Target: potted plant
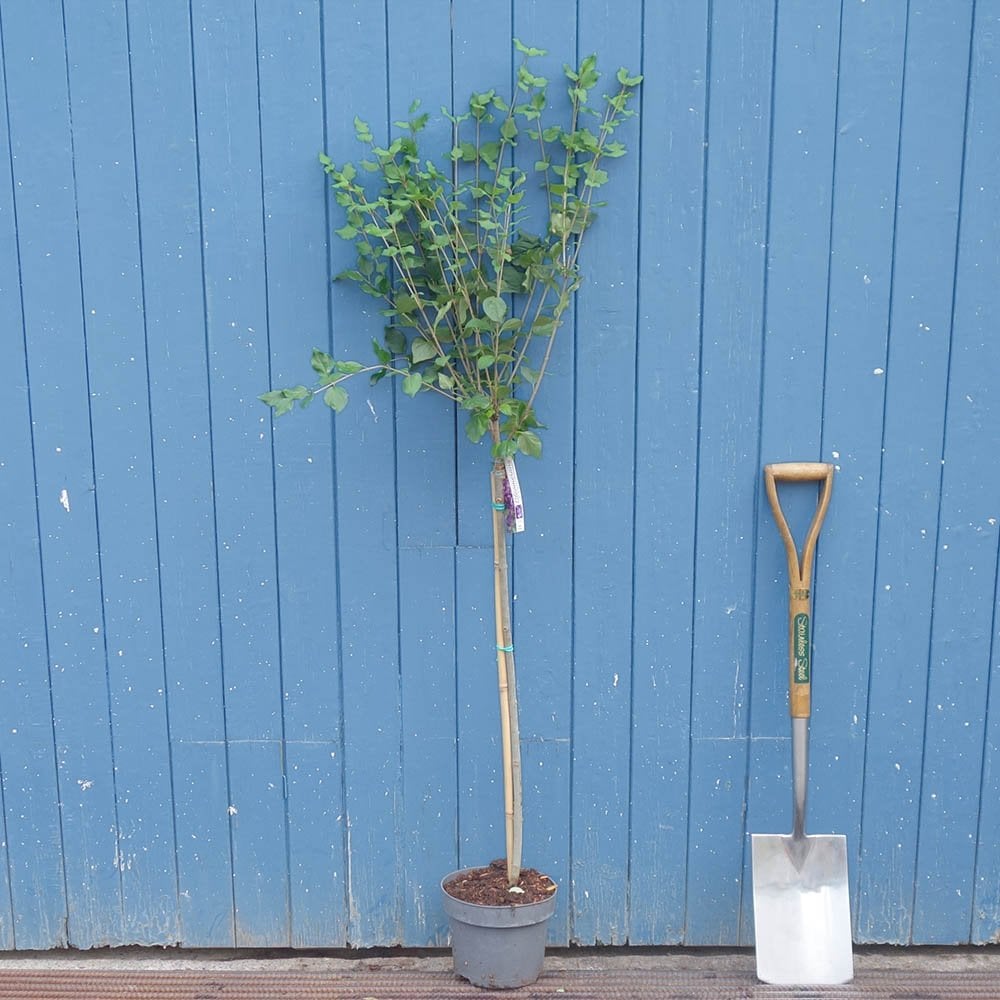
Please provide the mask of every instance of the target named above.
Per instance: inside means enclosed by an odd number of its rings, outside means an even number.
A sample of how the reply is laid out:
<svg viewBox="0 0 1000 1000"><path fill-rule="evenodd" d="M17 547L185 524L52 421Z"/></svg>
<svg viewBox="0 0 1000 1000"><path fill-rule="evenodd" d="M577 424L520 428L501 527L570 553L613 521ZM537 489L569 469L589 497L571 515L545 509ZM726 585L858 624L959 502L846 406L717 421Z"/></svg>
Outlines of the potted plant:
<svg viewBox="0 0 1000 1000"><path fill-rule="evenodd" d="M336 235L355 244L356 265L338 276L383 302L388 324L383 342L374 341L372 362L337 360L317 348L311 356L317 383L271 390L260 397L278 416L319 396L336 413L348 404L347 380L366 374L372 383L394 375L408 397L427 391L446 397L467 413L466 432L472 442L489 441L496 641L503 767L506 858L486 867L453 873L442 880L444 907L450 918L456 971L478 985L510 988L535 981L541 970L547 922L555 908L556 884L533 869L522 869L521 763L506 533L523 529L514 455L541 456L536 402L551 361L557 332L581 280L580 251L598 206L597 194L608 178L606 163L627 153L615 132L634 112L628 107L642 78L619 69L614 92L590 103L599 75L594 55L563 69L568 83L568 122L548 121L547 80L531 71L530 59L546 53L514 41L522 57L512 102L491 90L471 95L466 113L445 115L452 124L452 143L441 166L421 156L417 140L429 117L414 104L399 136L382 147L366 123L355 118L355 132L368 151L358 165L319 157L347 219ZM530 177L536 176L545 196L531 200Z"/></svg>

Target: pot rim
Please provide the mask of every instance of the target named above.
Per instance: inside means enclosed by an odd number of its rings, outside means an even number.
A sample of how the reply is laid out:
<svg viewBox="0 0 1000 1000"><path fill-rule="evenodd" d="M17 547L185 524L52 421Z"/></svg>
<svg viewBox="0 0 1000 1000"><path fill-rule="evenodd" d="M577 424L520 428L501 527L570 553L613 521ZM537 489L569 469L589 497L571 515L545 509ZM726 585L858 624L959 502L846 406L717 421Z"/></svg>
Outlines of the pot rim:
<svg viewBox="0 0 1000 1000"><path fill-rule="evenodd" d="M462 873L481 869L488 866L480 865L466 867L452 871L443 877L440 882L440 886L442 893L462 906L474 907L484 910L505 910L511 908L522 910L527 910L537 907L547 906L558 896L559 884L546 875L556 888L547 898L527 903L514 902L499 904L486 904L470 902L451 895L445 888L445 883Z"/></svg>

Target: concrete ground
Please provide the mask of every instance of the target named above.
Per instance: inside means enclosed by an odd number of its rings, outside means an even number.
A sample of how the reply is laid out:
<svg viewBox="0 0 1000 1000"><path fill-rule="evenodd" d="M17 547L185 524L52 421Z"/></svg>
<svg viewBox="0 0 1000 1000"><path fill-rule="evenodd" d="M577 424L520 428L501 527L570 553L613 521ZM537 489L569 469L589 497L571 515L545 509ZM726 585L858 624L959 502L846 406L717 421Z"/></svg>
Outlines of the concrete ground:
<svg viewBox="0 0 1000 1000"><path fill-rule="evenodd" d="M523 1000L617 1000L621 998L683 998L689 1000L746 1000L753 998L893 998L897 1000L1000 1000L1000 946L983 948L858 948L855 952L855 979L850 985L823 987L775 987L756 981L753 950L707 949L553 949L547 953L545 969L539 981L512 994L478 989L453 975L448 952L421 953L385 950L355 954L204 952L140 949L118 949L91 952L21 953L0 956L0 1000L116 1000L127 997L133 1000L268 1000L272 998L342 1000L438 1000L506 995Z"/></svg>

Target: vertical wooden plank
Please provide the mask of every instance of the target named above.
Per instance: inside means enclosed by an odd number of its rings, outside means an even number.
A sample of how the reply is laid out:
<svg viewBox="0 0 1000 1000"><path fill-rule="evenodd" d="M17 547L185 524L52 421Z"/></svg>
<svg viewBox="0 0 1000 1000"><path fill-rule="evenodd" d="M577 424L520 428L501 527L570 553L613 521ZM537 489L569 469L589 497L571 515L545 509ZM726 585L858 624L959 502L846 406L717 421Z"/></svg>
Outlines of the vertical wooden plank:
<svg viewBox="0 0 1000 1000"><path fill-rule="evenodd" d="M504 823L501 760L493 623L493 591L489 566L492 549L478 546L461 546L456 549L456 592L461 602L456 628L457 669L458 839L457 867L478 867L504 854ZM489 496L484 480L484 496ZM530 845L531 832L525 835Z"/></svg>
<svg viewBox="0 0 1000 1000"><path fill-rule="evenodd" d="M694 673L692 684L692 756L685 944L711 944L737 940L741 886L752 610L753 544L759 463L758 443L761 339L762 335L774 5L747 5L738 10L714 8L711 30L701 372L701 430L699 445Z"/></svg>
<svg viewBox="0 0 1000 1000"><path fill-rule="evenodd" d="M761 463L819 459L821 447L821 405L823 386L840 19L840 0L821 0L778 10L776 29L767 276L761 422ZM768 503L758 502L756 574L754 580L753 668L751 682L747 832L786 832L792 828L789 812L791 782L787 670L787 572L784 552ZM832 756L824 751L824 732L834 731L843 750L840 703L851 703L839 665L828 657L818 658L814 686L816 711L811 724L811 768L814 774L830 767ZM817 488L781 489L782 506L799 541L803 540L817 501ZM742 898L740 944L753 944L753 897L745 887ZM828 800L840 802L847 788L843 773L832 772L816 784ZM823 551L836 542L823 533L818 558L818 588L823 587ZM743 885L751 888L750 851L744 850ZM816 618L812 635L818 647L823 648L823 622ZM762 477L757 472L758 497L763 497ZM811 822L812 830L826 829Z"/></svg>
<svg viewBox="0 0 1000 1000"><path fill-rule="evenodd" d="M568 945L571 935L570 917L572 644L573 406L574 312L571 308L558 335L549 374L536 402L540 420L545 426L541 461L523 459L517 464L526 510L525 533L512 536L514 642L516 647L521 720L524 809L524 863L549 874L560 886L556 912L549 925L549 942ZM548 79L553 122L565 107L562 66L577 59L574 44L577 15L575 2L562 1L543 5L519 2L511 4L511 30L497 39L498 77L507 91L506 75L513 77L522 57L513 51L509 39L516 36L529 46L546 50L548 55L531 59L535 71ZM548 213L544 193L534 179L534 145L525 142L515 152L515 162L530 175L525 199L531 232L544 231ZM489 498L484 469L479 473L477 498L482 506ZM494 795L489 804L500 824L500 798ZM507 74L500 73L501 56L506 57ZM469 39L477 38L476 28L470 23Z"/></svg>
<svg viewBox="0 0 1000 1000"><path fill-rule="evenodd" d="M996 707L1000 698L1000 668L997 664L996 650L1000 647L1000 636L994 619L987 718L984 735L983 766L979 806L975 878L972 890L973 903L970 939L975 944L997 944L1000 940L1000 857L995 832L1000 821L1000 726ZM1000 588L994 587L994 605L1000 596Z"/></svg>
<svg viewBox="0 0 1000 1000"><path fill-rule="evenodd" d="M346 817L343 805L342 752L340 742L290 739L285 744L285 764L289 834L289 861L291 885L292 947L346 947L348 914L345 903L347 862L345 854Z"/></svg>
<svg viewBox="0 0 1000 1000"><path fill-rule="evenodd" d="M857 789L863 781L864 753L857 743L865 738L867 711L877 519L895 199L903 50L906 26L904 9L851 2L843 8L827 331L826 377L823 404L823 458L836 465L835 497L824 528L825 539L850 538L850 545L825 544L822 551L822 580L814 604L814 615L826 632L825 646L836 658L837 668L853 678L848 731L840 735L855 773L849 784ZM837 812L837 832L846 833L853 857L862 851L861 819L854 801ZM852 866L851 898L854 902L856 933L865 941L866 910L871 901L858 866ZM875 871L870 887L875 894L885 873ZM811 824L817 830L826 817L817 811Z"/></svg>
<svg viewBox="0 0 1000 1000"><path fill-rule="evenodd" d="M403 800L405 812L402 821L404 879L400 888L404 895L404 941L415 946L447 944L447 922L441 910L439 882L453 869L456 857L457 753L454 662L455 658L454 551L447 547L404 548L400 553L402 706L403 746Z"/></svg>
<svg viewBox="0 0 1000 1000"><path fill-rule="evenodd" d="M0 74L0 133L8 142L7 155L0 157L0 324L8 333L0 338L0 366L9 376L12 389L2 400L2 422L8 430L0 472L0 492L4 498L4 515L0 520L0 548L7 555L0 566L0 589L7 597L0 605L0 661L6 665L0 684L0 756L6 837L0 877L0 944L5 948L52 948L66 945L66 899L64 886L58 788L51 711L44 598L35 485L32 426L11 155L12 145L7 110L8 96L4 77ZM0 22L0 54L4 45Z"/></svg>
<svg viewBox="0 0 1000 1000"><path fill-rule="evenodd" d="M989 180L1000 155L1000 134L994 126L1000 107L1000 10L980 6L976 11L970 72L969 107L966 124L966 154L962 201L951 372L953 380L970 380L972 401L959 392L948 420L949 441L956 435L965 442L978 426L996 428L996 364L983 363L981 351L995 349L992 320L1000 307L1000 212L999 191ZM1000 842L995 834L1000 825L1000 633L1000 624L995 611L999 594L994 580L992 642L987 654L990 671L978 829L971 940L976 943L1000 942ZM988 513L986 529L975 534L979 546L986 545L983 535L996 532L998 491L995 482L995 462L991 459L984 465L968 465L968 475L974 475L994 509ZM979 584L988 593L988 580ZM988 433L977 446L986 445Z"/></svg>
<svg viewBox="0 0 1000 1000"><path fill-rule="evenodd" d="M998 503L1000 483L989 442L997 411L995 374L999 360L995 338L979 335L972 344L964 343L966 331L956 325L949 382L949 402L933 622L912 935L914 944L968 944L974 915L973 902L977 845L982 831L980 810L989 800L981 790L996 593Z"/></svg>
<svg viewBox="0 0 1000 1000"><path fill-rule="evenodd" d="M950 339L947 399L934 588L930 605L933 609L912 938L915 943L966 943L976 920L974 904L977 847L984 830L979 813L989 803L981 784L995 622L1000 475L994 460L997 420L1000 413L996 382L1000 359L997 338L983 328L984 302L995 301L998 257L995 216L983 178L989 153L996 149L995 130L983 128L986 114L995 122L998 95L995 47L991 66L981 49L989 18L972 25L969 12L951 11L953 20L918 10L920 24L941 55L932 98L938 108L934 149L913 151L937 175L934 207L941 220L934 236L943 247L929 262L944 307L922 316L924 325ZM955 249L955 218L961 208L959 246ZM956 267L950 271L946 248L957 254ZM913 96L932 99L927 90Z"/></svg>
<svg viewBox="0 0 1000 1000"><path fill-rule="evenodd" d="M225 703L233 815L252 814L253 821L232 824L237 945L289 945L286 813L282 797L271 792L283 787L281 668L276 605L273 490L267 487L272 477L269 416L255 398L268 385L266 276L260 152L259 105L255 12L250 2L219 9L201 2L193 7L194 61L197 102L212 426Z"/></svg>
<svg viewBox="0 0 1000 1000"><path fill-rule="evenodd" d="M438 883L452 869L457 845L455 814L457 806L455 671L455 628L456 458L455 413L452 404L428 393L413 399L401 398L398 384L392 386L397 395L396 472L399 494L398 506L401 705L402 709L402 777L403 939L421 944L444 944L448 925L440 906ZM451 148L451 125L439 110L451 103L451 4L435 0L417 5L390 4L387 29L388 101L390 123L408 120L414 100L431 116L418 139L423 155L445 169L449 162L441 155ZM429 50L439 55L431 64L425 57ZM400 131L391 123L390 136Z"/></svg>
<svg viewBox="0 0 1000 1000"><path fill-rule="evenodd" d="M427 392L412 400L402 398L395 379L391 389L398 394L396 474L401 490L398 527L400 546L453 546L455 542L455 410L449 401ZM394 123L408 121L411 103L419 99L421 110L429 113L429 120L419 139L421 149L440 166L448 165L438 153L449 151L451 144L451 125L439 111L451 100L450 5L444 0L428 0L418 8L407 4L390 4L388 13L387 44L389 136L394 136L400 131ZM425 56L429 49L439 54L430 65ZM407 593L401 590L401 601L407 600Z"/></svg>
<svg viewBox="0 0 1000 1000"><path fill-rule="evenodd" d="M394 417L394 402L390 388L384 384L374 389L359 386L353 403L335 420L338 574L341 595L344 768L347 834L349 944L360 947L402 940L402 912L398 887L402 878L398 812L401 802L398 584ZM377 136L386 135L386 28L384 7L359 1L324 9L325 80L328 154L338 163L364 155L354 136L354 114L369 122ZM368 359L371 339L383 336L378 304L350 286L333 285L333 349L337 357ZM328 273L337 274L351 264L351 245L332 239ZM342 212L328 199L327 231L342 226Z"/></svg>
<svg viewBox="0 0 1000 1000"><path fill-rule="evenodd" d="M493 615L491 511L489 505L489 445L485 442L475 446L466 439L464 414L456 416L456 481L457 547L455 552L456 644L456 699L457 773L458 867L479 867L504 854L503 796ZM507 97L510 77L509 11L483 0L453 6L451 50L452 68L452 99L455 112L467 110L470 94L494 88ZM536 819L529 810L525 819L525 864L535 864ZM481 27L487 21L497 29L485 37ZM519 654L522 646L515 619L515 640Z"/></svg>
<svg viewBox="0 0 1000 1000"><path fill-rule="evenodd" d="M124 3L117 3L96 17L71 7L66 13L66 33L72 115L81 267L103 609L103 646L107 659L118 817L118 843L113 863L120 873L123 899L122 943L175 944L179 937L172 811L162 807L173 796L162 644L146 354L135 173L127 23Z"/></svg>
<svg viewBox="0 0 1000 1000"><path fill-rule="evenodd" d="M229 754L231 781L231 804L235 910L237 947L255 948L288 945L290 941L290 918L288 900L288 861L284 827L286 822L284 745L279 739L229 739Z"/></svg>
<svg viewBox="0 0 1000 1000"><path fill-rule="evenodd" d="M575 476L573 559L576 600L574 611L573 793L573 936L580 943L622 944L628 939L627 903L631 742L628 737L631 702L631 646L634 452L635 426L636 286L638 230L638 128L626 127L621 134L634 155L618 163L599 195L610 203L588 234L580 266L586 278L577 296L575 378L576 423L574 432ZM606 78L597 90L612 89L617 66L637 67L641 64L639 8L610 9L604 4L579 3L579 57L597 51ZM614 405L600 406L600 401L611 398Z"/></svg>
<svg viewBox="0 0 1000 1000"><path fill-rule="evenodd" d="M862 863L864 905L884 915L881 924L869 927L878 937L912 939L913 888L916 869L923 753L932 616L917 609L933 609L944 417L969 43L969 11L958 7L932 9L912 4L908 19L893 252L888 357L883 378L886 384L875 588Z"/></svg>
<svg viewBox="0 0 1000 1000"><path fill-rule="evenodd" d="M489 0L470 0L460 5L452 5L450 50L451 72L451 95L448 103L456 114L467 112L471 94L494 89L507 100L511 97L513 6L501 9ZM466 436L466 413L456 413L456 494L457 540L459 545L480 545L488 549L482 558L492 564L491 518L488 503L489 464L488 445L472 446ZM488 21L492 27L488 33L483 33L482 26ZM462 133L464 139L471 135L467 124ZM459 164L459 171L472 169Z"/></svg>
<svg viewBox="0 0 1000 1000"><path fill-rule="evenodd" d="M638 394L636 415L635 532L633 626L632 763L629 944L676 944L683 940L688 813L688 788L695 531L704 154L707 84L708 3L677 2L644 5L641 141L641 226L639 248Z"/></svg>
<svg viewBox="0 0 1000 1000"><path fill-rule="evenodd" d="M178 898L182 942L188 947L230 947L234 946L233 884L220 632L215 518L202 263L202 240L190 10L143 0L131 0L128 6L132 97L139 219L142 235L143 287L155 488L163 646L172 743Z"/></svg>
<svg viewBox="0 0 1000 1000"><path fill-rule="evenodd" d="M56 737L66 876L69 944L84 948L122 939L121 874L115 865L118 835L103 626L102 605L80 269L65 41L61 11L45 7L4 11L4 56L21 268L21 282L33 413L46 415L35 423L35 466L52 685L52 715Z"/></svg>
<svg viewBox="0 0 1000 1000"><path fill-rule="evenodd" d="M290 895L293 947L344 945L347 939L341 751L335 522L331 420L315 412L276 423L274 430L276 525L289 831ZM267 5L257 7L263 186L272 385L295 384L305 379L310 349L329 346L327 228L322 206L324 176L315 154L323 133L321 6L315 1L305 5Z"/></svg>
<svg viewBox="0 0 1000 1000"><path fill-rule="evenodd" d="M180 738L174 743L172 757L174 768L174 812L177 831L178 900L182 942L187 947L235 947L235 925L231 826L234 818L231 803L227 746L224 740L197 740Z"/></svg>

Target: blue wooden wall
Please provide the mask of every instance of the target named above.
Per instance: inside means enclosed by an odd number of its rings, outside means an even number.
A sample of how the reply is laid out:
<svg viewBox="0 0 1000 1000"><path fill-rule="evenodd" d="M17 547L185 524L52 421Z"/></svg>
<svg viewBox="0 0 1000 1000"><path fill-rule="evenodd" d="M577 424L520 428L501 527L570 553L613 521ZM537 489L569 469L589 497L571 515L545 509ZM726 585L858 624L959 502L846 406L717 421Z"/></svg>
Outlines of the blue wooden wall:
<svg viewBox="0 0 1000 1000"><path fill-rule="evenodd" d="M259 392L304 379L311 346L364 358L381 319L357 291L328 282L349 260L315 155L353 156L356 113L383 134L417 96L432 110L512 78L511 36L549 49L548 73L588 51L645 73L640 106L583 263L588 277L559 346L542 407L546 458L521 464L529 528L512 550L526 776L526 858L562 884L552 942L720 945L752 943L748 834L790 828L783 552L760 489L764 461L831 460L839 473L817 560L811 830L847 833L857 942L988 943L1000 935L1000 623L997 619L1000 410L1000 2L996 0L619 0L384 0L41 0L0 5L0 370L6 374L0 446L0 947L24 949L127 943L241 946L429 945L446 942L436 883L445 872L501 853L486 454L470 445L447 407L362 387L341 417L317 410L272 424ZM800 523L812 500L791 488L785 499Z"/></svg>

